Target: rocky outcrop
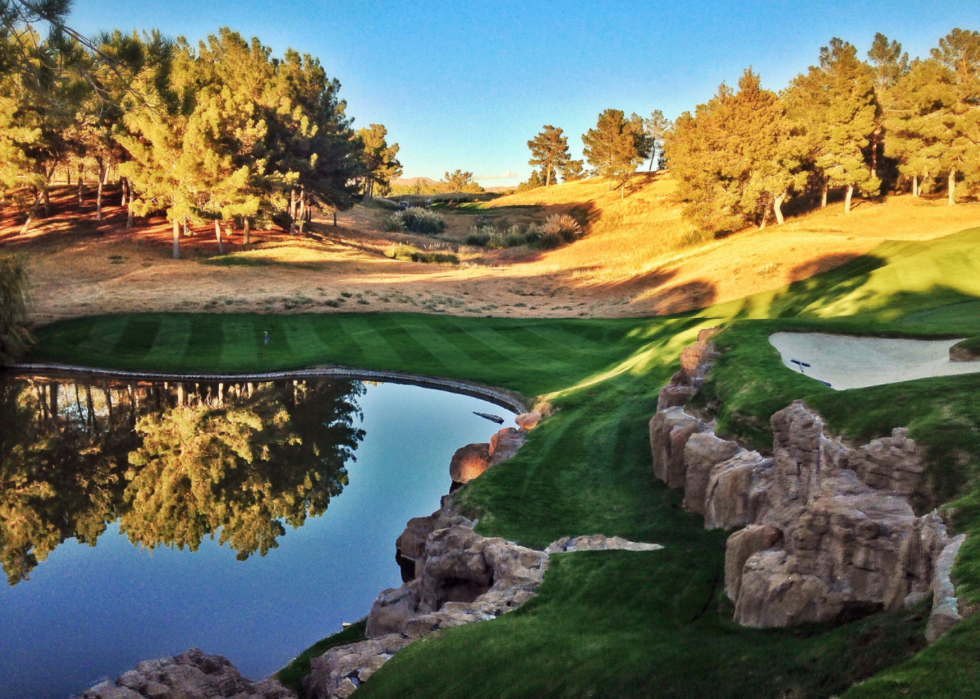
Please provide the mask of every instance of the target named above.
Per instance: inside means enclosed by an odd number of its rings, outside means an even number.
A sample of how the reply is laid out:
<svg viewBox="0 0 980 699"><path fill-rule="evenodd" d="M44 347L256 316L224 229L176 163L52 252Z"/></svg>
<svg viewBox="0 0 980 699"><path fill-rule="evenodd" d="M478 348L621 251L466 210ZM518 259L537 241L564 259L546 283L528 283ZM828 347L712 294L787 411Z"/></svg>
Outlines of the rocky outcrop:
<svg viewBox="0 0 980 699"><path fill-rule="evenodd" d="M496 465L513 457L523 444L526 439L526 431L515 428L504 428L492 436L489 445L489 455L491 459L491 465Z"/></svg>
<svg viewBox="0 0 980 699"><path fill-rule="evenodd" d="M492 465L490 453L490 445L485 443L467 445L455 451L450 464L450 474L452 481L460 483L466 483L479 476Z"/></svg>
<svg viewBox="0 0 980 699"><path fill-rule="evenodd" d="M598 535L559 539L542 552L500 539L483 537L473 531L474 523L452 510L451 497L447 495L441 508L429 517L413 519L398 541L410 554L422 533L427 532L423 547L416 561L416 577L396 589L385 590L378 595L367 618L366 634L369 640L333 649L311 662L311 672L306 681L307 695L314 699L335 699L348 696L398 650L411 642L441 629L495 618L522 605L533 596L548 567L550 554L590 550L654 551L661 545L631 542L621 538Z"/></svg>
<svg viewBox="0 0 980 699"><path fill-rule="evenodd" d="M684 489L684 508L704 515L706 528L745 528L730 535L726 547L725 592L735 604L735 620L744 625L762 628L810 623L832 623L880 609L897 609L933 596L934 608L928 627L931 641L960 618L948 572L957 550L937 512L917 518L908 499L922 487L925 466L922 452L905 429L895 429L890 436L854 449L827 435L821 417L798 401L771 416L774 439L772 458L717 437L712 425L686 413L677 401L695 395L717 354L706 339L682 356L682 369L661 392L658 411L649 424L654 475L672 487Z"/></svg>
<svg viewBox="0 0 980 699"><path fill-rule="evenodd" d="M207 654L197 649L190 649L181 655L140 662L135 669L124 673L114 682L107 681L97 685L83 693L82 699L212 699L223 698L246 699L295 699L295 695L271 677L257 682L241 676L228 660L221 656Z"/></svg>

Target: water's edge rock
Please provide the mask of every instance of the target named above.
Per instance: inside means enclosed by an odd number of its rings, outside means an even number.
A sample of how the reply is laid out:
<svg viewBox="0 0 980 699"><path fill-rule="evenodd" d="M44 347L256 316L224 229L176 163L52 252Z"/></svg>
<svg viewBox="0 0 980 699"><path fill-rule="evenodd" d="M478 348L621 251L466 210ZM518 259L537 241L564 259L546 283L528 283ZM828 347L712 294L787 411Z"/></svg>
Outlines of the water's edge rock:
<svg viewBox="0 0 980 699"><path fill-rule="evenodd" d="M933 609L926 634L930 643L961 618L949 573L963 537L950 538L937 511L917 518L908 500L922 483L925 456L903 428L894 429L891 436L854 449L827 435L821 417L798 401L771 416L774 445L771 459L714 435L714 425L686 413L683 406L700 388L717 355L710 338L712 331L701 331L697 343L682 354L682 368L660 392L657 412L648 424L654 475L671 487L684 489L684 509L704 515L706 529L736 529L726 544L725 593L735 604L734 619L743 625L762 628L812 623L832 623L882 609L897 609L933 596Z"/></svg>
<svg viewBox="0 0 980 699"><path fill-rule="evenodd" d="M225 657L216 655L209 655L198 649L191 649L180 655L139 662L134 670L127 671L114 682L105 681L82 693L82 699L296 699L295 694L272 677L256 682L243 677Z"/></svg>

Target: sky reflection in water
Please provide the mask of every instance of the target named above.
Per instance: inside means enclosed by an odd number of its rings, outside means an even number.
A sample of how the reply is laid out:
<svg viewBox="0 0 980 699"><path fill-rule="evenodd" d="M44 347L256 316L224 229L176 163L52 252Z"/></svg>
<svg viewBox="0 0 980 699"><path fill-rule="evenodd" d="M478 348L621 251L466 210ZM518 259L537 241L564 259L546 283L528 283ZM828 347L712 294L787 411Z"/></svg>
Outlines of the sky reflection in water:
<svg viewBox="0 0 980 699"><path fill-rule="evenodd" d="M293 402L291 381L267 387L266 407L241 411L255 405L261 387L256 383L252 398L226 386L218 408L216 386L211 386L210 406L202 406L203 424L247 424L263 411L268 420L243 438L240 430L222 444L252 444L254 470L238 455L227 457L224 483L234 486L213 505L219 509L232 499L241 506L236 525L240 535L222 546L205 535L196 552L158 545L152 552L132 545L115 520L98 537L94 549L69 538L29 571L29 578L0 589L0 698L64 699L105 677L114 677L144 659L177 654L192 646L227 656L247 677L259 678L272 673L314 641L365 615L378 591L401 583L393 543L409 518L432 512L451 485L447 469L452 452L463 444L487 440L500 427L472 414L474 410L505 415L504 409L470 397L411 386L346 382L308 382L306 398ZM90 442L116 444L116 456L85 455L73 440L68 469L127 471L127 455L139 445L127 413L133 395L124 384L112 388L114 439L91 429L85 383L77 396L71 381L60 383L56 404L60 423L50 415L50 390L5 378L0 384L4 404L0 420L0 507L16 501L22 509L0 514L0 545L8 578L23 565L23 521L59 498L19 481L19 497L12 484L24 470L23 442L39 436L30 430L47 420L45 434L65 431L64 422L73 423ZM141 460L158 469L133 493L148 465L139 465L113 485L63 484L56 477L37 478L80 497L46 516L65 528L63 510L80 522L77 529L95 534L105 519L86 521L84 507L111 491L111 511L119 507L135 540L195 540L199 532L178 529L191 516L160 492L168 456L157 449L147 460L147 439ZM230 544L244 552L268 542L278 518L256 516L264 500L304 490L303 480L312 471L334 482L326 512L277 537L278 547L240 562ZM309 445L319 419L341 428L340 442L355 450L356 461L347 461L345 474L330 444ZM148 411L153 402L152 389L143 388L140 417L173 413L178 396L171 383L160 404L170 410ZM303 445L272 446L268 462L260 463L261 443L270 432L287 442L303 435ZM108 413L101 382L92 385L94 415L104 424ZM251 474L261 497L237 502L245 470ZM221 448L208 444L200 450L212 461ZM32 423L12 425L12 409ZM188 385L183 402L195 404ZM48 452L57 445L41 440Z"/></svg>

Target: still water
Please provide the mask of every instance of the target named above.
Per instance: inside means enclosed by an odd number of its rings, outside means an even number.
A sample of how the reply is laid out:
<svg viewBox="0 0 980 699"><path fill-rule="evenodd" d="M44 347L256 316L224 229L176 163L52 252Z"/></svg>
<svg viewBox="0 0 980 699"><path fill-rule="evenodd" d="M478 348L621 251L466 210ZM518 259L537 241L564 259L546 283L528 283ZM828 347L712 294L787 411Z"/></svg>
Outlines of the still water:
<svg viewBox="0 0 980 699"><path fill-rule="evenodd" d="M472 413L476 411L507 415L506 410L477 398L413 386L335 380L184 384L0 375L0 560L8 585L0 584L0 697L7 699L67 699L104 678L114 678L141 660L177 654L193 646L228 657L244 675L258 679L275 671L312 643L365 615L378 591L401 583L393 543L409 518L431 513L451 486L448 467L452 453L462 444L486 441L500 427Z"/></svg>

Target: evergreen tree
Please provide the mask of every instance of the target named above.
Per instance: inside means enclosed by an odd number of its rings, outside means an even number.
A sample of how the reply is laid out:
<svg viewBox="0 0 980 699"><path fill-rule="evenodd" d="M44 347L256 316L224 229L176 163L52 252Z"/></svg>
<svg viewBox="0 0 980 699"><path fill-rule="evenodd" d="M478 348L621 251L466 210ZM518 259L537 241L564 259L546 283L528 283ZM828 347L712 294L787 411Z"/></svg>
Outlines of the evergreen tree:
<svg viewBox="0 0 980 699"><path fill-rule="evenodd" d="M909 72L909 58L907 53L903 53L901 44L894 40L890 41L881 33L877 33L868 54L874 70L873 81L875 96L879 109L876 115L875 126L871 136L871 172L873 177L879 177L878 166L883 143L887 120L900 109L900 98L896 89L900 80Z"/></svg>
<svg viewBox="0 0 980 699"><path fill-rule="evenodd" d="M519 192L527 191L545 186L537 170L532 170L531 174L527 180L519 184L516 191Z"/></svg>
<svg viewBox="0 0 980 699"><path fill-rule="evenodd" d="M653 170L654 162L658 155L661 155L660 161L663 160L662 156L665 140L672 127L671 121L665 118L661 110L654 110L649 119L644 120L645 132L649 140L650 152L650 164L649 171ZM662 169L662 165L658 165L658 169Z"/></svg>
<svg viewBox="0 0 980 699"><path fill-rule="evenodd" d="M550 186L553 180L552 174L559 170L562 170L571 159L566 138L561 128L557 128L550 125L545 125L540 133L527 143L532 155L529 164L533 167L540 167L545 174L545 181L544 186Z"/></svg>
<svg viewBox="0 0 980 699"><path fill-rule="evenodd" d="M854 189L858 188L868 195L877 194L881 182L872 172L865 156L879 117L872 72L869 66L858 59L855 47L835 37L828 46L821 49L819 67L811 67L807 74L796 77L784 95L790 116L804 127L810 140L814 155L814 164L823 186L822 206L826 205L827 192L829 187L846 188L845 212L849 212Z"/></svg>
<svg viewBox="0 0 980 699"><path fill-rule="evenodd" d="M390 181L402 175L402 167L396 156L399 150L398 144L388 145L386 141L387 129L381 124L371 124L369 128L362 128L357 133L363 145L364 189L364 201L366 202L373 198L376 188L386 191L390 186Z"/></svg>
<svg viewBox="0 0 980 699"><path fill-rule="evenodd" d="M616 182L622 187L621 196L625 196L625 187L635 172L637 166L647 157L651 145L645 133L643 121L635 112L627 121L622 110L608 109L599 115L596 128L589 130L583 137L585 159L595 168L598 175Z"/></svg>
<svg viewBox="0 0 980 699"><path fill-rule="evenodd" d="M771 208L779 224L783 222L781 206L792 193L804 189L807 178L806 162L807 144L786 117L783 105L774 93L762 89L757 75L747 69L740 80L737 93L722 83L716 96L706 104L699 105L694 116L686 113L679 118L667 142L681 199L685 202L685 215L694 222L700 237L709 237L721 232L737 230L752 222L764 226Z"/></svg>
<svg viewBox="0 0 980 699"><path fill-rule="evenodd" d="M583 160L573 160L569 159L565 164L561 170L561 174L563 182L575 181L583 179L586 177L586 173Z"/></svg>
<svg viewBox="0 0 980 699"><path fill-rule="evenodd" d="M465 172L458 169L452 173L446 172L442 181L451 189L448 191L459 192L463 192L469 186L474 185L472 172Z"/></svg>

